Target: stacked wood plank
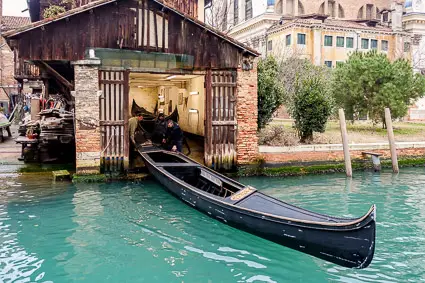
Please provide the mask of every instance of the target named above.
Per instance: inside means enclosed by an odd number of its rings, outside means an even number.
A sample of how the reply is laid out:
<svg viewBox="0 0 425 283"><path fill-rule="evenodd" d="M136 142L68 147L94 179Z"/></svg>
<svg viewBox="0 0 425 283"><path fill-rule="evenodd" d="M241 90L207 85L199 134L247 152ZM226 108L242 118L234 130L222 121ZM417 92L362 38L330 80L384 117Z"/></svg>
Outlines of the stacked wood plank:
<svg viewBox="0 0 425 283"><path fill-rule="evenodd" d="M51 141L57 141L63 144L73 143L74 139L74 130L73 113L65 111L61 111L57 109L48 109L40 112L40 126L41 130L40 135L40 139L43 143L47 143Z"/></svg>
<svg viewBox="0 0 425 283"><path fill-rule="evenodd" d="M34 137L37 142L30 146L26 147L27 142L19 142L23 143L26 150L23 150L23 155L32 153L35 157L30 160L43 163L52 162L72 162L75 158L75 146L74 123L73 113L58 109L46 109L38 113L39 120L35 120L27 121L21 124L18 131L20 136L28 136L28 129L32 129L36 134ZM24 156L24 160L29 159Z"/></svg>

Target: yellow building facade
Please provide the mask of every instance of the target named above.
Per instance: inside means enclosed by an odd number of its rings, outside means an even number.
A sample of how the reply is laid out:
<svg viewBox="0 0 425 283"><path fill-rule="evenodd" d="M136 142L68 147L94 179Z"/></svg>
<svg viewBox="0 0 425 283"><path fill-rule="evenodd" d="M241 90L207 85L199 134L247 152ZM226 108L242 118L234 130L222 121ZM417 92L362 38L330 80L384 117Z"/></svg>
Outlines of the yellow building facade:
<svg viewBox="0 0 425 283"><path fill-rule="evenodd" d="M410 35L404 32L394 32L391 28L374 24L367 21L361 22L331 19L303 18L283 20L271 27L267 33L267 55L273 55L279 58L285 59L293 56L299 58L309 59L314 65L326 65L329 67L335 67L338 63L346 61L351 53L355 51L368 51L373 49L386 54L390 60L401 58L410 59L411 54Z"/></svg>

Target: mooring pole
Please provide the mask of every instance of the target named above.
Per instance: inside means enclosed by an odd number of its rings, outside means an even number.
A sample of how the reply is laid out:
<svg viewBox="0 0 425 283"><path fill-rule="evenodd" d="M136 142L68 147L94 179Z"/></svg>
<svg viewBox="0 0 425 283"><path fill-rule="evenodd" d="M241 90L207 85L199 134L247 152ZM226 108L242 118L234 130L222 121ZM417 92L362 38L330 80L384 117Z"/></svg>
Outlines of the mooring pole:
<svg viewBox="0 0 425 283"><path fill-rule="evenodd" d="M385 108L385 119L390 147L392 164L393 172L398 174L399 170L397 156L396 148L393 130L390 110L389 108Z"/></svg>
<svg viewBox="0 0 425 283"><path fill-rule="evenodd" d="M343 145L345 168L347 177L352 177L352 170L350 152L349 154L348 137L346 127L346 123L344 109L340 108L339 111L340 126L342 139Z"/></svg>

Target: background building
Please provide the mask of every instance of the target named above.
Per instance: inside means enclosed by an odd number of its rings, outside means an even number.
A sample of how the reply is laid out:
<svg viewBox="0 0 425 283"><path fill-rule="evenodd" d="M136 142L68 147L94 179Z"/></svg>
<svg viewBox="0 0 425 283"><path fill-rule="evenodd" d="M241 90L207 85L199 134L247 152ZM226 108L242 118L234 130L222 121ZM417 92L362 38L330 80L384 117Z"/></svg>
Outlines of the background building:
<svg viewBox="0 0 425 283"><path fill-rule="evenodd" d="M275 42L274 47L278 47L279 52L294 54L293 50L286 50L286 37L289 31L298 35L297 29L301 28L300 33L306 33L306 45L314 46L313 41L318 40L321 33L321 40L316 43L316 56L320 45L324 45L323 38L325 33L316 31L315 37L311 35L311 40L307 40L312 30L317 29L326 30L336 36L353 37L356 41L360 33L365 37L364 44L366 44L366 39L373 40L381 40L388 41L388 56L395 59L396 55L405 56L404 43L409 42L408 37L403 32L402 18L403 14L403 4L390 0L381 0L377 1L363 0L356 1L352 0L315 0L311 1L299 0L217 0L216 4L212 3L205 13L207 23L214 25L221 23L217 27L227 31L229 35L243 42L257 50L265 57L270 47L268 38L270 34ZM346 59L346 54L353 48L349 47L347 51L339 49L334 52L335 56L331 58L334 62ZM308 57L317 64L323 64L325 60L319 60L318 57L312 58L313 50L304 55L302 51L309 47L300 46L301 55ZM216 17L218 7L221 7L221 21ZM376 48L375 41L369 43L370 47L365 49ZM328 49L321 51L330 55ZM280 34L285 38L276 39ZM284 44L275 45L281 40ZM340 38L339 47L343 43ZM207 21L213 17L214 21ZM336 45L336 40L332 43Z"/></svg>
<svg viewBox="0 0 425 283"><path fill-rule="evenodd" d="M300 58L306 58L316 65L325 65L333 67L347 59L350 52L357 50L366 51L373 49L386 54L390 60L401 58L410 59L415 72L419 72L425 75L425 0L408 0L404 1L386 0L373 1L369 0L226 0L217 0L205 10L206 22L210 24L220 23L218 27L225 31L231 36L257 50L264 56L272 54L281 58L294 56ZM409 117L413 119L425 117L425 99L420 99L410 111ZM221 7L221 20L217 19L217 8ZM208 21L213 13L214 22Z"/></svg>
<svg viewBox="0 0 425 283"><path fill-rule="evenodd" d="M368 21L360 22L326 18L319 16L304 18L283 19L271 27L267 33L267 43L266 54L272 54L280 58L287 58L293 56L308 59L316 65L325 65L329 67L335 67L338 63L343 62L347 59L350 53L354 51L364 51L375 50L385 53L391 61L397 58L410 58L411 51L410 40L410 34L402 31L394 32L391 28Z"/></svg>
<svg viewBox="0 0 425 283"><path fill-rule="evenodd" d="M18 93L18 84L14 77L14 53L6 43L5 39L1 35L0 40L0 103L2 103L5 109L5 113L8 113L10 111L9 106L10 99L9 98L10 95ZM8 31L25 25L30 23L30 19L26 17L3 16L2 1L0 1L0 24L1 22L0 32L1 34Z"/></svg>

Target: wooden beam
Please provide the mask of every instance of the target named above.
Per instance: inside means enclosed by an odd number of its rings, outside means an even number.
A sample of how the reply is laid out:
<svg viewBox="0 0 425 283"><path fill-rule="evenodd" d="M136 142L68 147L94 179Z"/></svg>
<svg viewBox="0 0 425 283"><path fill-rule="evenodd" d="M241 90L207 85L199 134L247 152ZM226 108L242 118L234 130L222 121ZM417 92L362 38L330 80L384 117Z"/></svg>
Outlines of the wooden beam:
<svg viewBox="0 0 425 283"><path fill-rule="evenodd" d="M125 121L124 120L120 120L112 121L108 120L104 121L105 120L100 120L99 123L100 126L121 126L125 125Z"/></svg>
<svg viewBox="0 0 425 283"><path fill-rule="evenodd" d="M140 3L142 3L141 7L142 11L142 17L141 22L142 20L142 26L141 45L142 47L145 46L144 43L144 33L146 24L145 15L145 5L144 0L142 0L142 2Z"/></svg>
<svg viewBox="0 0 425 283"><path fill-rule="evenodd" d="M147 20L146 22L147 26L146 31L147 29L147 45L145 45L149 47L151 46L150 43L150 10L151 12L150 7L150 1L148 0L147 3Z"/></svg>
<svg viewBox="0 0 425 283"><path fill-rule="evenodd" d="M124 167L126 171L128 169L129 159L129 153L130 149L129 142L130 144L129 135L128 121L129 119L129 94L130 90L129 83L129 78L130 72L128 71L124 71L123 76L124 74L124 83L123 104L123 109L120 111L123 111L124 127L124 147L123 145L124 151Z"/></svg>
<svg viewBox="0 0 425 283"><path fill-rule="evenodd" d="M153 12L154 20L154 24L155 40L156 49L157 53L159 51L158 40L158 34L157 19L157 15L155 7Z"/></svg>
<svg viewBox="0 0 425 283"><path fill-rule="evenodd" d="M212 92L212 73L211 69L208 69L205 78L205 94L206 92L205 107L206 114L205 121L205 134L204 145L205 149L204 158L205 164L210 168L212 164L212 136L213 132L212 117L212 109L213 105Z"/></svg>
<svg viewBox="0 0 425 283"><path fill-rule="evenodd" d="M166 53L165 52L166 47L165 42L165 33L166 29L165 24L165 11L162 15L162 52Z"/></svg>
<svg viewBox="0 0 425 283"><path fill-rule="evenodd" d="M233 120L229 121L212 121L212 126L226 126L237 125L237 122Z"/></svg>
<svg viewBox="0 0 425 283"><path fill-rule="evenodd" d="M236 83L232 82L213 82L212 85L214 87L236 87L237 85Z"/></svg>
<svg viewBox="0 0 425 283"><path fill-rule="evenodd" d="M65 86L70 90L74 90L74 85L71 83L65 78L44 61L39 61L40 66L43 68L54 77L62 84Z"/></svg>

